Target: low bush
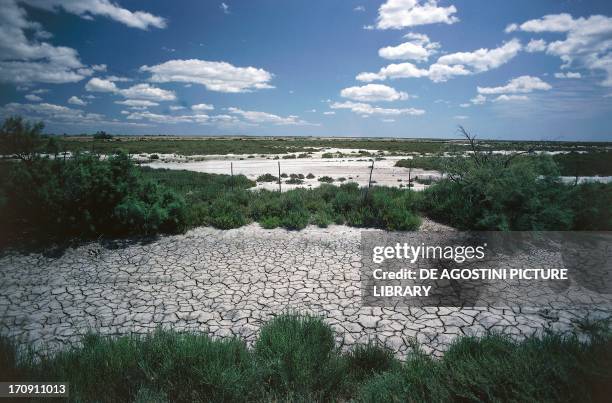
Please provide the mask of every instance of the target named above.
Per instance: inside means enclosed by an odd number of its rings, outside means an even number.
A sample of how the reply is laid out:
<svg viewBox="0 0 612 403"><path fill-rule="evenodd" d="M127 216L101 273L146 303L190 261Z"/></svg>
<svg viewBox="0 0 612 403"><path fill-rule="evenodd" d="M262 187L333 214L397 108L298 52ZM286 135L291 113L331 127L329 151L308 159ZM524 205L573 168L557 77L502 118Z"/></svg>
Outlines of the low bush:
<svg viewBox="0 0 612 403"><path fill-rule="evenodd" d="M315 177L312 173L308 173L310 174L306 175L306 178L309 179L314 179Z"/></svg>
<svg viewBox="0 0 612 403"><path fill-rule="evenodd" d="M289 180L285 181L285 183L290 184L294 184L298 185L299 184L303 184L305 180L297 178L290 178Z"/></svg>
<svg viewBox="0 0 612 403"><path fill-rule="evenodd" d="M313 217L313 223L319 227L321 228L325 228L329 226L332 222L332 214L325 210L318 210Z"/></svg>
<svg viewBox="0 0 612 403"><path fill-rule="evenodd" d="M186 224L186 207L184 199L175 191L144 177L127 155L119 153L104 160L94 156L78 155L65 161L35 158L27 162L7 162L0 178L0 214L2 218L0 233L14 236L9 242L17 241L21 237L26 241L43 241L91 238L102 236L107 237L154 234L160 232L178 232L184 229Z"/></svg>
<svg viewBox="0 0 612 403"><path fill-rule="evenodd" d="M444 170L445 162L445 157L429 156L415 156L410 159L404 159L398 160L395 164L396 167L412 168L416 168L426 170Z"/></svg>
<svg viewBox="0 0 612 403"><path fill-rule="evenodd" d="M279 178L271 174L267 173L266 174L258 176L256 180L258 182L278 182L278 180Z"/></svg>
<svg viewBox="0 0 612 403"><path fill-rule="evenodd" d="M318 178L318 181L324 183L330 183L334 182L334 179L328 176L323 176Z"/></svg>
<svg viewBox="0 0 612 403"><path fill-rule="evenodd" d="M275 318L262 328L257 341L254 346L254 355L260 366L265 389L274 396L296 396L307 397L311 400L321 400L334 395L338 387L342 384L345 368L337 350L335 344L333 331L320 318L308 316L298 317L291 315L282 315Z"/></svg>
<svg viewBox="0 0 612 403"><path fill-rule="evenodd" d="M503 159L492 157L486 165L476 166L468 159L464 159L460 174L451 173L449 177L433 184L424 191L421 208L424 213L434 219L464 230L510 230L519 231L542 230L608 230L612 228L612 184L588 183L573 186L565 184L559 179L557 166L550 157L543 156L536 158L521 158L504 167Z"/></svg>

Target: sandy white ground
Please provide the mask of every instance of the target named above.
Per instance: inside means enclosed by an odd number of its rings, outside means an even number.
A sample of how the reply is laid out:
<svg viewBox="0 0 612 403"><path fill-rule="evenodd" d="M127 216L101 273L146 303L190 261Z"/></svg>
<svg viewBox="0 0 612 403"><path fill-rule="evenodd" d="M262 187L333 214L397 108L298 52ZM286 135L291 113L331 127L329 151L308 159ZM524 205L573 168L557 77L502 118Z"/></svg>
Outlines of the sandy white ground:
<svg viewBox="0 0 612 403"><path fill-rule="evenodd" d="M284 183L288 178L283 178L282 191L302 187L307 188L318 187L321 183L317 179L325 175L333 178L336 184L342 183L337 180L344 177L346 182L355 182L362 186L367 186L372 162L372 157L359 156L338 158L321 158L319 152L313 154L313 158L282 159L274 160L275 155L263 157L248 158L248 155L202 156L198 160L178 159L171 156L160 155L160 160L143 164L155 168L179 169L218 174L231 174L232 164L234 174L241 174L254 181L258 176L268 173L278 177L279 173L279 163L281 174L302 174L306 177L310 172L316 177L312 179L305 179L303 185L292 185ZM382 160L374 160L374 169L372 175L373 184L393 187L408 186L409 169L394 166L398 160L408 158L405 156L384 156ZM441 175L435 171L428 171L420 169L412 169L411 178L437 178ZM278 183L269 182L263 183L257 182L257 189L278 190ZM345 149L328 149L324 152L349 154L359 150ZM413 182L415 190L422 190L426 186ZM366 150L375 154L377 150Z"/></svg>

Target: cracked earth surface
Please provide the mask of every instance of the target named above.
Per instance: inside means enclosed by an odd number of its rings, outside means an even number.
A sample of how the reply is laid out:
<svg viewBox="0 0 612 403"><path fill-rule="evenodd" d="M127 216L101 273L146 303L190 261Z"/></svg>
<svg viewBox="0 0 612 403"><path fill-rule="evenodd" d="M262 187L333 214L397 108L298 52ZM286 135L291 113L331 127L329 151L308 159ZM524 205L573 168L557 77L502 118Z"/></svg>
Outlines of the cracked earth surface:
<svg viewBox="0 0 612 403"><path fill-rule="evenodd" d="M310 227L298 232L261 229L256 223L239 229L224 231L200 227L183 235L162 237L149 243L127 242L113 247L92 243L66 250L60 257L8 254L0 257L0 333L34 345L38 349L55 349L77 343L83 334L91 330L110 335L149 332L158 326L171 327L177 330L204 331L216 337L238 336L250 343L254 341L261 325L277 314L288 311L319 314L335 329L339 343L345 346L376 339L388 345L401 357L410 351L413 339L418 341L424 350L436 355L442 354L455 337L463 335L481 335L489 331L502 331L519 338L549 329L561 332L575 332L584 318L599 319L612 317L611 304L593 304L586 308L546 308L437 307L362 307L360 283L360 229L332 225L326 229ZM441 226L426 220L422 228L426 231L446 230Z"/></svg>

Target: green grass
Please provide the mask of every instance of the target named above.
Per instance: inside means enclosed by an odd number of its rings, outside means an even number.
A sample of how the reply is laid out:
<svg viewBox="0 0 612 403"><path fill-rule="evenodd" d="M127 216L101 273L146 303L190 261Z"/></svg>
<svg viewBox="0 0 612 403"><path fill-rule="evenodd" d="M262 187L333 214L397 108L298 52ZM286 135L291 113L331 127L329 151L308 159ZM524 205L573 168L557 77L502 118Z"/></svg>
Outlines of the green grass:
<svg viewBox="0 0 612 403"><path fill-rule="evenodd" d="M105 337L93 334L84 337L82 345L34 360L34 354L27 349L17 352L16 346L7 338L0 338L0 380L5 381L62 381L70 383L70 401L122 402L263 401L451 402L464 401L607 402L612 388L612 342L608 326L590 334L590 342L580 342L576 337L551 334L518 342L499 334L492 334L479 338L465 337L457 339L441 359L432 359L416 346L405 362L399 362L385 346L376 344L357 345L343 352L335 342L335 333L318 317L283 314L264 325L252 349L248 349L242 341L234 338L213 339L202 333L185 333L160 329L142 336Z"/></svg>

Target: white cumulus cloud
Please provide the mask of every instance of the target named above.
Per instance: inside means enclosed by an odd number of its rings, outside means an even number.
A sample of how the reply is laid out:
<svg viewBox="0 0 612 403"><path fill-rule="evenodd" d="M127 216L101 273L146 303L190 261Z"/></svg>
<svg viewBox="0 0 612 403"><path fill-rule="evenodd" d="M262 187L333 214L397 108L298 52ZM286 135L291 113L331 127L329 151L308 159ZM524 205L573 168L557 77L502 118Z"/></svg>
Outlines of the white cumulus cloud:
<svg viewBox="0 0 612 403"><path fill-rule="evenodd" d="M522 47L520 43L517 39L513 39L494 49L489 49L483 48L470 52L457 52L441 56L435 63L426 68L420 68L412 63L407 62L396 64L391 64L380 69L378 73L364 72L357 75L356 79L365 82L380 80L402 78L415 78L426 77L435 82L444 82L455 76L468 75L474 74L490 70L498 67L508 62L516 56Z"/></svg>
<svg viewBox="0 0 612 403"><path fill-rule="evenodd" d="M226 109L232 114L240 116L248 122L257 124L262 123L268 123L276 125L311 125L311 123L301 120L298 116L292 115L285 117L265 112L257 111L248 111L233 107Z"/></svg>
<svg viewBox="0 0 612 403"><path fill-rule="evenodd" d="M94 77L94 78L90 79L85 86L85 90L92 92L109 92L113 93L118 91L118 87L111 81L98 78Z"/></svg>
<svg viewBox="0 0 612 403"><path fill-rule="evenodd" d="M546 91L552 89L551 85L536 77L525 75L510 80L506 85L497 87L476 87L479 94L491 95L496 94L506 94L529 93L533 92L535 90L541 90Z"/></svg>
<svg viewBox="0 0 612 403"><path fill-rule="evenodd" d="M362 86L355 86L346 88L341 90L340 95L345 98L360 101L370 102L379 101L395 101L408 99L408 94L404 92L398 91L391 87L380 84L369 84Z"/></svg>
<svg viewBox="0 0 612 403"><path fill-rule="evenodd" d="M502 94L493 100L493 102L497 102L518 101L525 101L529 99L528 96L524 95L510 95Z"/></svg>
<svg viewBox="0 0 612 403"><path fill-rule="evenodd" d="M545 51L547 46L546 42L542 39L535 40L533 39L528 42L529 43L525 46L525 50L530 53L539 52Z"/></svg>
<svg viewBox="0 0 612 403"><path fill-rule="evenodd" d="M612 17L597 15L575 18L566 13L546 15L538 19L529 20L521 24L512 24L512 30L520 30L525 32L546 33L565 35L562 39L549 42L546 46L546 53L560 58L563 63L562 68L568 68L572 66L585 68L591 70L601 71L606 75L601 85L612 86Z"/></svg>
<svg viewBox="0 0 612 403"><path fill-rule="evenodd" d="M191 107L192 110L195 111L207 111L215 109L213 105L201 103L202 104L196 104Z"/></svg>
<svg viewBox="0 0 612 403"><path fill-rule="evenodd" d="M77 50L67 47L54 45L39 39L46 39L50 38L40 23L29 20L25 9L19 6L16 0L3 0L0 5L0 82L7 82L28 85L36 82L57 84L75 82L79 81L92 74L92 70L80 61Z"/></svg>
<svg viewBox="0 0 612 403"><path fill-rule="evenodd" d="M195 83L203 85L210 91L214 91L231 93L246 92L258 89L274 88L268 83L274 78L272 74L263 69L252 67L237 67L225 62L219 62L196 59L188 60L171 60L164 63L152 66L142 66L139 70L151 73L150 81L162 83L167 82L178 82Z"/></svg>
<svg viewBox="0 0 612 403"><path fill-rule="evenodd" d="M44 99L39 96L34 94L27 94L29 95L25 95L25 99L26 99L33 102L39 102L43 100Z"/></svg>
<svg viewBox="0 0 612 403"><path fill-rule="evenodd" d="M94 77L88 81L85 87L86 90L92 92L105 92L117 94L129 99L137 99L155 101L171 101L176 99L175 92L152 86L146 83L137 84L125 89L118 88L114 82Z"/></svg>
<svg viewBox="0 0 612 403"><path fill-rule="evenodd" d="M90 19L94 16L103 16L109 18L133 28L148 29L150 26L158 28L166 28L166 22L164 18L142 11L137 11L133 12L127 9L123 8L108 0L18 0L32 7L44 9L50 11L55 11L61 9L65 11L79 16L86 19Z"/></svg>
<svg viewBox="0 0 612 403"><path fill-rule="evenodd" d="M499 67L514 58L522 48L520 42L516 39L512 39L501 46L493 49L482 48L471 52L459 52L445 55L440 57L436 63L449 66L463 66L473 72L482 72Z"/></svg>
<svg viewBox="0 0 612 403"><path fill-rule="evenodd" d="M359 103L348 101L346 102L336 102L331 104L329 108L336 109L348 109L355 113L366 116L373 115L393 116L400 115L421 115L425 113L425 111L421 109L411 108L381 108L365 103Z"/></svg>
<svg viewBox="0 0 612 403"><path fill-rule="evenodd" d="M411 40L396 46L389 46L379 49L378 53L380 57L390 60L412 60L420 62L427 61L430 56L436 53L440 45L438 42L431 42L427 35L422 34L409 33L405 37Z"/></svg>
<svg viewBox="0 0 612 403"><path fill-rule="evenodd" d="M72 96L68 99L67 103L79 106L83 106L87 105L87 102L76 96Z"/></svg>
<svg viewBox="0 0 612 403"><path fill-rule="evenodd" d="M379 7L376 25L377 29L399 29L407 27L437 23L452 24L460 20L454 15L458 10L452 5L446 7L438 6L438 0L388 0Z"/></svg>
<svg viewBox="0 0 612 403"><path fill-rule="evenodd" d="M138 108L145 108L150 107L157 106L160 104L159 103L147 100L137 99L128 99L120 101L115 101L116 104L124 105L129 107Z"/></svg>
<svg viewBox="0 0 612 403"><path fill-rule="evenodd" d="M564 79L577 79L582 77L581 73L577 72L558 72L553 75L557 78Z"/></svg>

